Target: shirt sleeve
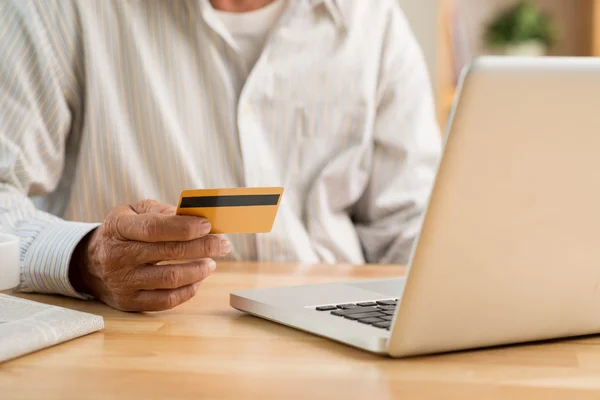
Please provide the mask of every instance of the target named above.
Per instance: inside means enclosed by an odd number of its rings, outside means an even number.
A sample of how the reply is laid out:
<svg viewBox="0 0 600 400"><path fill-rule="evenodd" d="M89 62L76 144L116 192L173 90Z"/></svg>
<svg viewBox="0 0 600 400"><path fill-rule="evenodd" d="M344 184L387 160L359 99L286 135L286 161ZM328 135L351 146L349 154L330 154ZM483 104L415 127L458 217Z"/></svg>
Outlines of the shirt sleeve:
<svg viewBox="0 0 600 400"><path fill-rule="evenodd" d="M44 195L56 189L62 175L65 159L65 147L71 128L71 110L78 106L78 82L76 69L72 68L76 45L74 39L76 26L73 11L67 2L9 0L0 2L0 99L0 230L20 237L21 281L17 291L61 294L81 298L88 297L75 291L68 280L71 255L79 241L98 225L66 221L37 209L29 196Z"/></svg>
<svg viewBox="0 0 600 400"><path fill-rule="evenodd" d="M441 134L437 124L434 101L426 65L422 52L404 16L394 1L388 19L388 26L383 45L374 138L373 160L370 180L366 190L356 205L353 216L367 263L402 264L408 263L414 241L417 236L436 173L441 151Z"/></svg>

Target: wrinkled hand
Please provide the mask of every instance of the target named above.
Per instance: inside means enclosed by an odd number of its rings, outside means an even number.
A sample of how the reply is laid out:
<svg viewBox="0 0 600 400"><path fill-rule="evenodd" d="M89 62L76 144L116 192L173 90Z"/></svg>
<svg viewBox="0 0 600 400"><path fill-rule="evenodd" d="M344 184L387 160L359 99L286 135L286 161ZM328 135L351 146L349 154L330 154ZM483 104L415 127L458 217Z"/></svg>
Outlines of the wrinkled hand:
<svg viewBox="0 0 600 400"><path fill-rule="evenodd" d="M129 206L120 206L113 209L106 218L103 224L78 245L70 265L70 280L77 291L87 293L117 309L125 311L158 311L172 308L192 298L198 290L200 284L215 268L215 262L210 258L227 255L232 247L228 240L210 234L210 224L207 220L199 217L175 215L175 207L148 200ZM176 260L192 260L175 264L161 265L157 263Z"/></svg>

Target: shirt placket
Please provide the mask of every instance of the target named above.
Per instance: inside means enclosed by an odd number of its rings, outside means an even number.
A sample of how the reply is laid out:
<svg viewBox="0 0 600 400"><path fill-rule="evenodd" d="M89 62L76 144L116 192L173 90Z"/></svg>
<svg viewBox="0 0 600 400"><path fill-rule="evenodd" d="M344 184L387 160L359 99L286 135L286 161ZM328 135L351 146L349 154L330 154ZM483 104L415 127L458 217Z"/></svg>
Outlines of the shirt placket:
<svg viewBox="0 0 600 400"><path fill-rule="evenodd" d="M225 51L219 56L231 60L231 57L226 54L227 46L235 55L236 66L228 71L235 93L240 93L247 74L247 69L241 59L237 45L232 36L218 18L208 0L201 0L194 6L201 6L196 10L202 18L204 25L198 23L198 34L201 39L199 43L201 43L205 40L210 39L203 30L208 29L217 35L212 38L223 41L224 46L219 46L221 51ZM230 256L235 259L251 260L257 258L257 247L254 235L245 235L241 236L231 237L233 248ZM247 186L245 175L247 175L248 162L246 162L239 130L237 131L237 137L241 153L241 165L243 170L234 172L243 181L239 184ZM233 121L238 127L237 119ZM238 117L232 115L231 118Z"/></svg>
<svg viewBox="0 0 600 400"><path fill-rule="evenodd" d="M290 5L280 18L278 22L269 35L261 53L254 67L249 73L245 82L242 87L237 105L236 116L238 135L242 157L244 184L247 187L274 186L281 186L280 177L275 164L276 158L271 153L277 149L271 148L268 137L262 129L260 104L260 100L269 98L272 94L274 89L274 73L272 68L269 64L267 58L273 47L272 43L279 27L285 23L286 19L290 18L298 8ZM203 17L208 26L222 38L229 47L239 55L238 49L232 36L223 26L209 7L204 7ZM264 238L260 235L248 235L245 245L254 248L256 252L253 256L258 259L263 259Z"/></svg>
<svg viewBox="0 0 600 400"><path fill-rule="evenodd" d="M239 99L237 113L237 122L241 149L244 159L244 174L246 187L284 186L276 162L277 158L271 153L276 151L269 142L269 136L263 129L263 124L260 106L273 98L275 82L273 66L269 62L269 57L274 49L273 42L277 39L277 35L281 27L298 12L301 6L308 6L305 2L290 3L290 4L268 36L262 51L254 67L251 71L242 89ZM255 235L257 258L262 260L266 255L268 235ZM282 209L286 201L281 199L279 215L283 214Z"/></svg>
<svg viewBox="0 0 600 400"><path fill-rule="evenodd" d="M237 55L238 67L243 67L245 81L241 89L240 94L237 100L236 121L244 171L244 185L248 187L278 184L275 172L274 157L270 156L272 150L269 145L267 137L262 130L261 123L260 107L257 103L262 98L268 97L273 92L273 71L264 58L270 49L269 43L272 41L272 37L285 18L289 17L290 9L286 10L270 34L260 55L253 69L249 71L247 67L239 55L239 50L232 36L220 22L208 4L208 0L201 0L206 3L201 15L207 24Z"/></svg>

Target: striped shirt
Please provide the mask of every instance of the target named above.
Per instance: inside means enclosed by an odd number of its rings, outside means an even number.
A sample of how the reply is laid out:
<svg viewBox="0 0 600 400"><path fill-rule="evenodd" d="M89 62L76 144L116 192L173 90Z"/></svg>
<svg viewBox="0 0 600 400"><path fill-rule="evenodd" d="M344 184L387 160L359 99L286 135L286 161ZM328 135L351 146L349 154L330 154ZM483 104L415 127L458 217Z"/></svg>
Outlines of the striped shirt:
<svg viewBox="0 0 600 400"><path fill-rule="evenodd" d="M171 1L161 0L4 0L0 2L0 229L21 237L22 278L19 290L84 297L73 289L67 277L71 254L83 236L98 226L112 207L149 198L165 203L177 203L181 189L231 187L282 186L286 189L271 234L232 236L232 259L337 263L405 263L418 231L442 147L424 60L396 0L291 0L271 32L255 65L250 69L208 0Z"/></svg>

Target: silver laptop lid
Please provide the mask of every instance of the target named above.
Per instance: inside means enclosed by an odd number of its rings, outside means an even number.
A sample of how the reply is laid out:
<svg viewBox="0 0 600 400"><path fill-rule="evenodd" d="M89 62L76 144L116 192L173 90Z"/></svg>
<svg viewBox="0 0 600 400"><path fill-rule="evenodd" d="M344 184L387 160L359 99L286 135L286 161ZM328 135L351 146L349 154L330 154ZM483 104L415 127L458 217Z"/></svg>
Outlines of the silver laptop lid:
<svg viewBox="0 0 600 400"><path fill-rule="evenodd" d="M600 332L600 60L565 58L482 58L472 65L464 80L447 139L445 151L420 238L414 254L409 277L390 342L390 353L397 356L477 347Z"/></svg>

